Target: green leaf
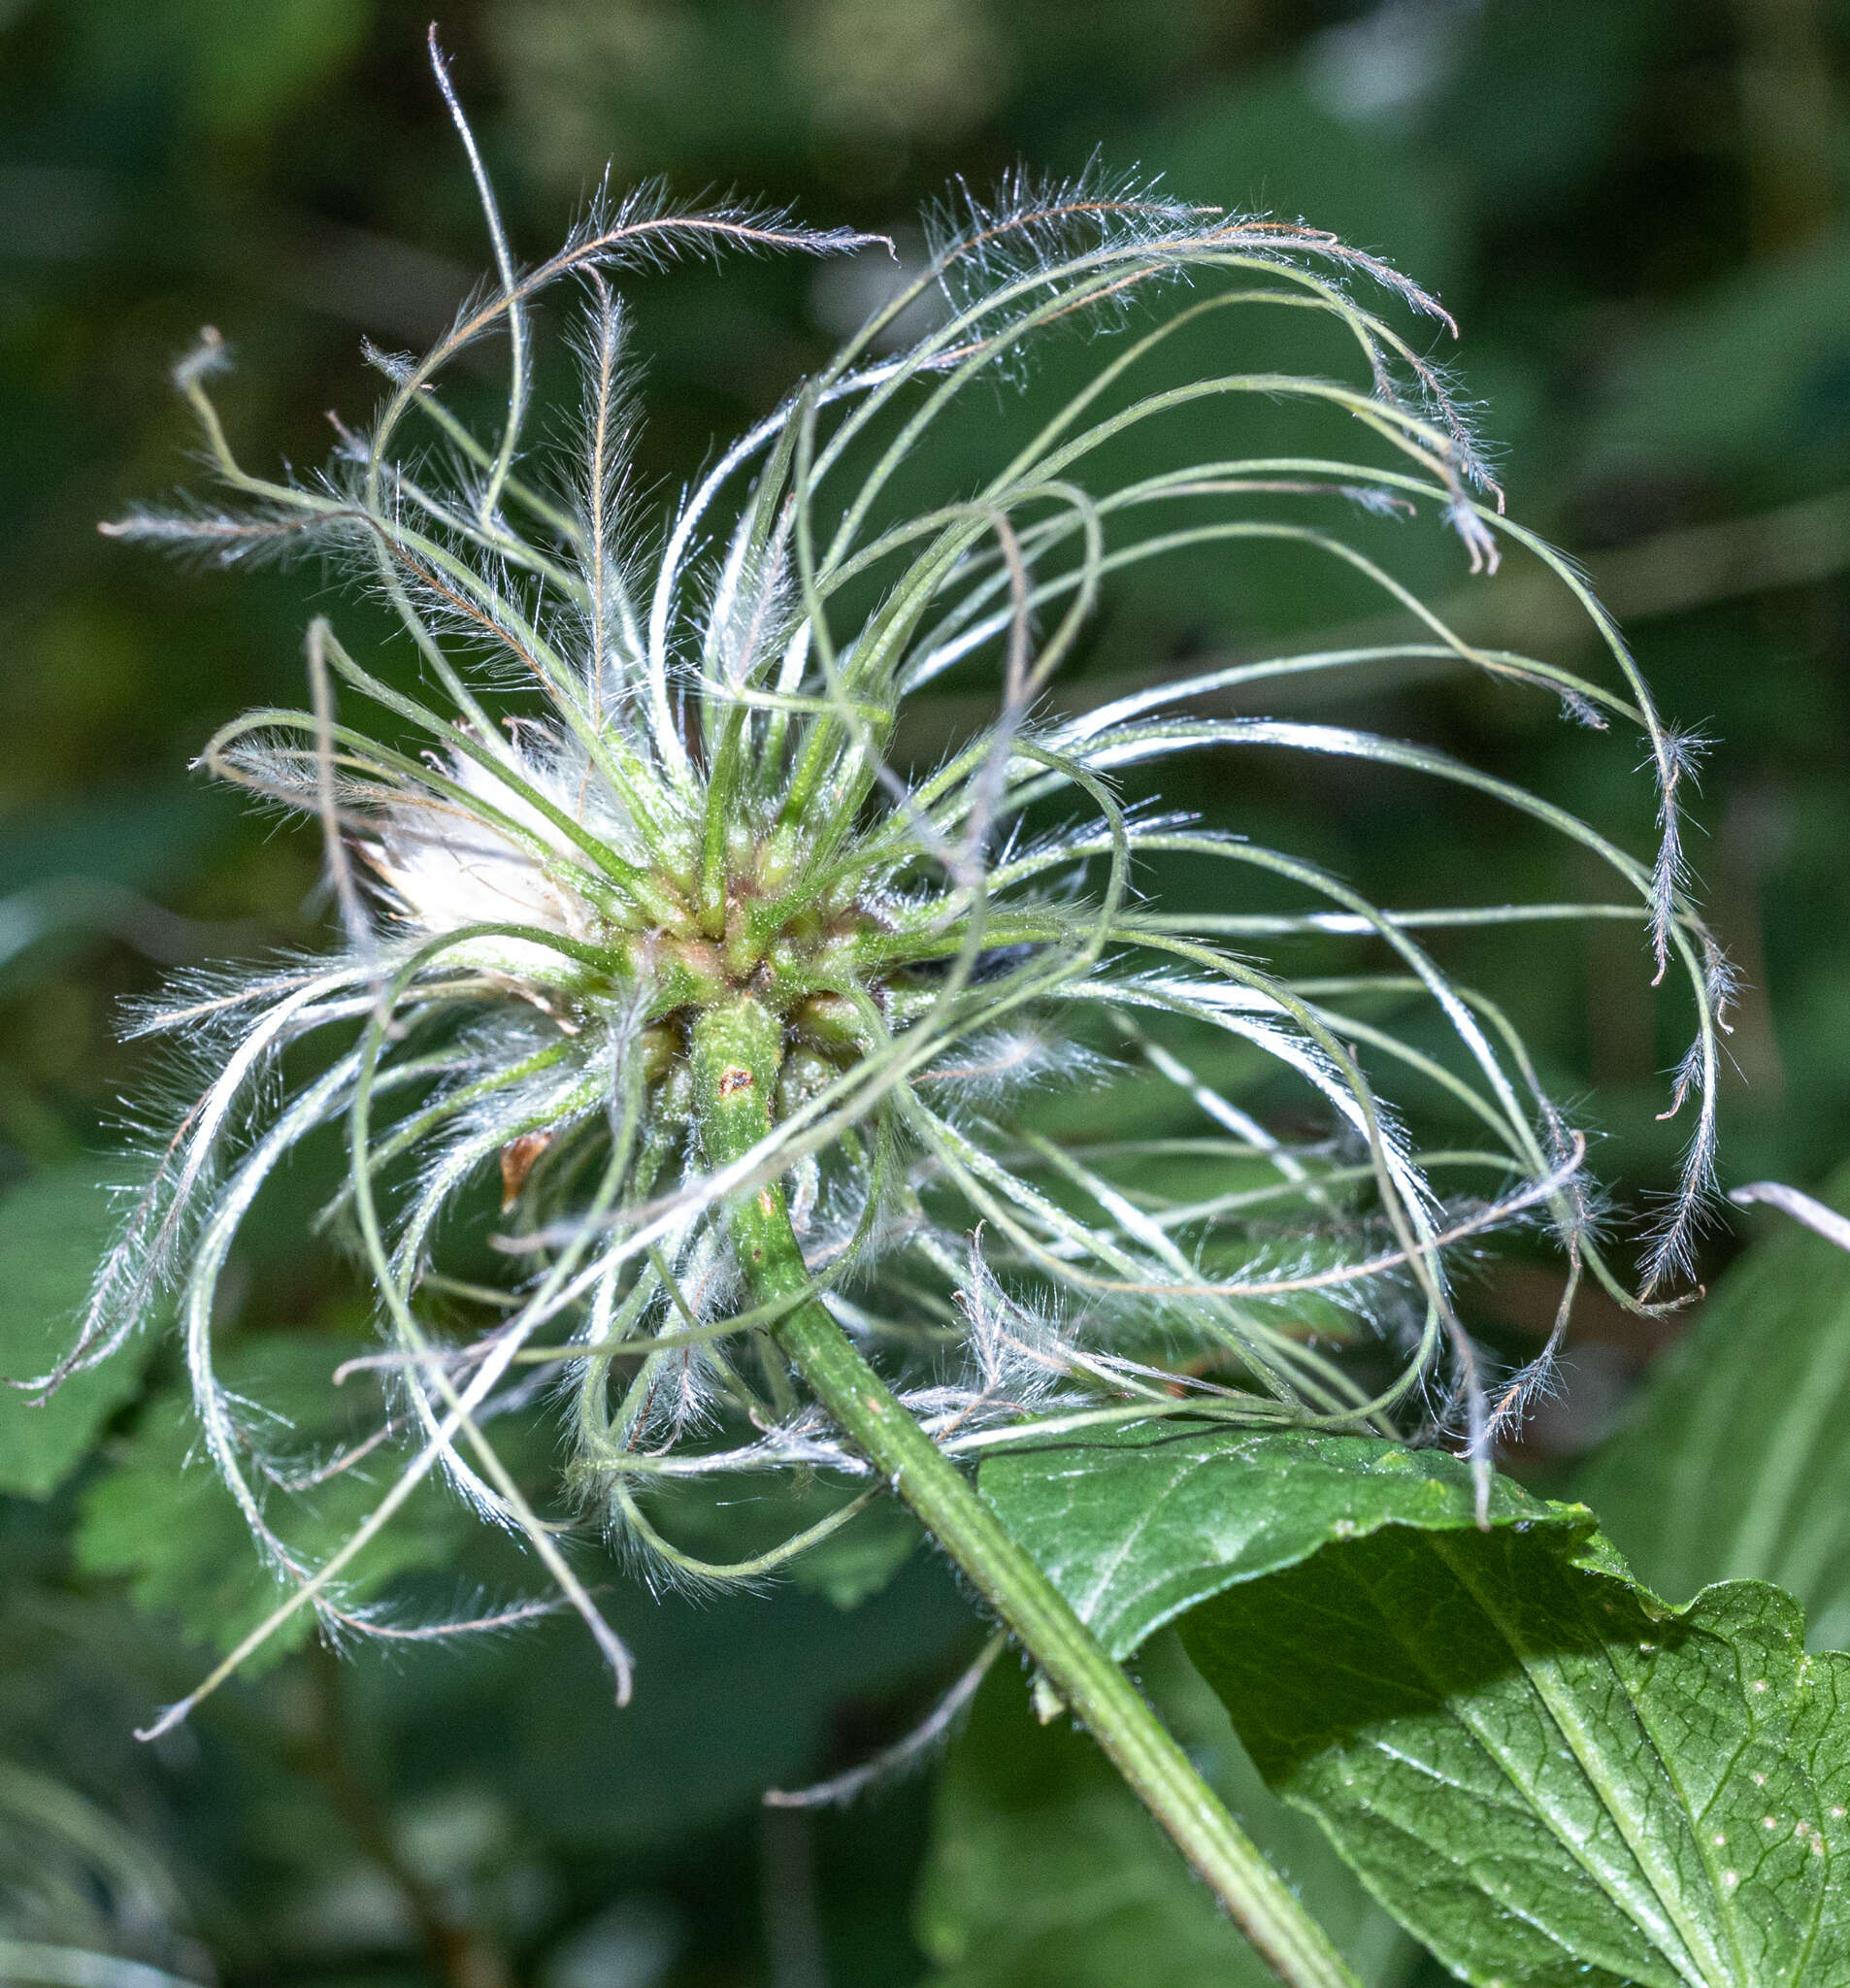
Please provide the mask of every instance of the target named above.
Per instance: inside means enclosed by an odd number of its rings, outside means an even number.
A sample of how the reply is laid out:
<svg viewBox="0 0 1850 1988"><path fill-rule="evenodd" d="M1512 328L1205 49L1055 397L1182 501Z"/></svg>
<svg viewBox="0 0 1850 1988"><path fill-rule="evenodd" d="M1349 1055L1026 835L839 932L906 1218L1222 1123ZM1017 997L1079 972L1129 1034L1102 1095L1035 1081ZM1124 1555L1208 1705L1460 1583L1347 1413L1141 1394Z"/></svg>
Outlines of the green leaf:
<svg viewBox="0 0 1850 1988"><path fill-rule="evenodd" d="M85 1573L128 1576L134 1601L149 1610L173 1614L188 1639L228 1651L277 1605L285 1592L265 1567L231 1495L205 1462L188 1395L177 1389L152 1399L113 1468L85 1495L75 1544L78 1564ZM288 1447L304 1456L326 1453L346 1431L333 1419L352 1407L328 1379L342 1360L366 1349L368 1343L315 1331L263 1334L235 1347L220 1362L220 1375L235 1393L259 1401L289 1424ZM350 1600L373 1597L395 1575L412 1569L453 1566L475 1522L428 1479L358 1559L345 1590ZM265 1517L312 1564L329 1556L380 1501L393 1461L388 1450L373 1470L355 1469L331 1476L303 1498L272 1493ZM314 1611L304 1608L266 1647L265 1662L299 1644L314 1627Z"/></svg>
<svg viewBox="0 0 1850 1988"><path fill-rule="evenodd" d="M280 120L348 62L362 44L375 13L369 0L278 0L266 9L262 34L250 34L248 16L232 0L97 0L73 24L83 32L84 60L93 72L109 73L135 64L145 88L163 85L182 100L190 123L206 134L250 141L269 134Z"/></svg>
<svg viewBox="0 0 1850 1988"><path fill-rule="evenodd" d="M1138 132L1137 155L1163 160L1166 177L1189 188L1189 199L1224 202L1232 212L1250 207L1258 184L1278 213L1311 215L1348 243L1365 243L1442 288L1456 278L1463 254L1464 184L1459 175L1438 170L1422 149L1389 126L1345 119L1337 114L1326 91L1307 92L1302 81L1283 71L1242 78L1237 85L1192 91L1180 107Z"/></svg>
<svg viewBox="0 0 1850 1988"><path fill-rule="evenodd" d="M1262 1988L1270 1973L1160 1836L1090 1741L1063 1722L1037 1730L1019 1673L1000 1666L977 1696L967 1727L947 1761L938 1795L934 1847L916 1918L919 1941L941 1969L939 1988L1096 1988L1148 1978L1156 1956L1171 1988Z"/></svg>
<svg viewBox="0 0 1850 1988"><path fill-rule="evenodd" d="M1848 426L1842 381L1850 348L1842 299L1850 280L1850 234L1838 232L1776 262L1742 270L1700 292L1693 303L1665 315L1659 329L1638 340L1611 371L1604 414L1586 441L1589 466L1597 472L1638 474L1639 465L1697 465L1712 469L1785 457L1830 462L1839 458Z"/></svg>
<svg viewBox="0 0 1850 1988"><path fill-rule="evenodd" d="M107 1191L87 1168L77 1167L41 1173L0 1198L0 1285L7 1297L0 1313L0 1375L20 1379L48 1372L71 1345L96 1266L111 1238L116 1219ZM40 1407L17 1388L0 1388L0 1491L42 1498L56 1488L88 1451L105 1420L137 1390L149 1341L145 1336L100 1366L75 1375Z"/></svg>
<svg viewBox="0 0 1850 1988"><path fill-rule="evenodd" d="M1362 1537L1388 1525L1468 1529L1475 1523L1470 1475L1454 1457L1365 1438L1227 1431L1171 1422L1146 1425L1109 1438L1000 1452L982 1465L980 1486L1008 1528L1052 1578L1115 1658L1128 1656L1155 1630L1236 1582L1250 1581L1295 1564L1329 1542ZM1492 1490L1492 1519L1565 1528L1572 1538L1588 1529L1585 1512L1537 1501L1504 1478L1497 1478Z"/></svg>
<svg viewBox="0 0 1850 1988"><path fill-rule="evenodd" d="M811 1475L807 1480L793 1476L716 1477L699 1481L670 1481L650 1491L648 1506L651 1520L677 1549L710 1562L737 1563L765 1552L838 1512L863 1488ZM823 1597L843 1612L851 1610L888 1585L924 1537L917 1522L899 1501L882 1499L784 1565L782 1575L803 1591Z"/></svg>
<svg viewBox="0 0 1850 1988"><path fill-rule="evenodd" d="M923 1535L915 1519L896 1499L877 1503L842 1529L797 1558L790 1567L794 1584L807 1592L822 1596L842 1611L851 1610L885 1588L915 1550Z"/></svg>
<svg viewBox="0 0 1850 1988"><path fill-rule="evenodd" d="M1257 1988L1273 1978L1188 1871L1091 1741L1062 1718L1043 1728L1033 1719L1019 1672L1004 1664L985 1683L950 1751L937 1792L933 1837L915 1918L919 1941L941 1968L932 1988L1119 1988L1159 1981L1167 1988ZM1301 1892L1371 1988L1403 1982L1415 1957L1408 1942L1370 1902L1316 1831L1268 1794L1235 1738L1224 1711L1169 1637L1155 1642L1139 1679L1196 1761Z"/></svg>
<svg viewBox="0 0 1850 1988"><path fill-rule="evenodd" d="M1693 1328L1649 1377L1637 1414L1593 1460L1576 1485L1643 1580L1673 1599L1686 1597L1710 1580L1736 1576L1768 1578L1792 1592L1807 1609L1814 1647L1850 1645L1850 1256L1799 1225L1783 1220L1723 1277ZM1830 1205L1850 1212L1850 1169L1823 1190Z"/></svg>
<svg viewBox="0 0 1850 1988"><path fill-rule="evenodd" d="M1047 1447L985 1465L983 1489L1078 1609L1120 1655L1171 1618L1271 1787L1317 1819L1372 1894L1465 1979L1499 1987L1818 1988L1850 1977L1850 1924L1833 1858L1849 1849L1850 1727L1834 1715L1850 1685L1850 1658L1804 1656L1802 1613L1787 1595L1758 1582L1711 1588L1681 1615L1636 1585L1582 1508L1545 1504L1499 1480L1486 1532L1474 1528L1470 1473L1460 1459L1363 1439L1180 1430L1170 1424L1084 1449Z"/></svg>
<svg viewBox="0 0 1850 1988"><path fill-rule="evenodd" d="M1850 1851L1843 1812L1850 1798L1850 1657L1804 1654L1802 1614L1790 1598L1760 1582L1725 1583L1677 1614L1632 1584L1596 1539L1568 1548L1559 1529L1512 1526L1481 1534L1393 1529L1324 1551L1279 1576L1228 1591L1189 1617L1182 1634L1193 1658L1224 1699L1269 1784L1318 1818L1370 1888L1453 1970L1486 1988L1828 1988L1850 1977L1850 1922L1841 1861Z"/></svg>

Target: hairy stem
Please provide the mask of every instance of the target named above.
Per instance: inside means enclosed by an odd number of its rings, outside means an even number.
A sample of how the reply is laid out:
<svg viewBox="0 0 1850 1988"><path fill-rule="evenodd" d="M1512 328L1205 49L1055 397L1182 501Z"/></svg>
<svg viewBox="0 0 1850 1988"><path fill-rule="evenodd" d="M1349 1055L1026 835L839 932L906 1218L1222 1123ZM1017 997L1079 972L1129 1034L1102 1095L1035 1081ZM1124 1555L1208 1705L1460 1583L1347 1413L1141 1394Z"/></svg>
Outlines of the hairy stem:
<svg viewBox="0 0 1850 1988"><path fill-rule="evenodd" d="M771 1328L777 1344L816 1397L990 1604L1274 1971L1294 1988L1359 1988L1355 1977L1332 1943L1188 1762L1149 1706L1045 1575L877 1375L820 1303L809 1297ZM782 1048L782 1028L756 999L743 996L704 1011L693 1028L692 1060L698 1111L708 1162L721 1167L741 1157L767 1136ZM778 1183L739 1195L728 1210L728 1230L753 1299L761 1304L807 1291L809 1281Z"/></svg>

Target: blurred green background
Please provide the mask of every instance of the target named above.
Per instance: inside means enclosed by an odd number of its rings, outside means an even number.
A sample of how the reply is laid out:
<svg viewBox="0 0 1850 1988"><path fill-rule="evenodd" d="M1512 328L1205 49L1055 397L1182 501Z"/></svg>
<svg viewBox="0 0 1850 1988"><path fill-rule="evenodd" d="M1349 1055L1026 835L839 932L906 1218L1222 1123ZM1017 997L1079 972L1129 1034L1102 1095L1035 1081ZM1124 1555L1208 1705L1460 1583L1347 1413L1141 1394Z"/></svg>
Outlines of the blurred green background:
<svg viewBox="0 0 1850 1988"><path fill-rule="evenodd" d="M548 248L603 171L789 200L809 222L906 231L949 177L1140 164L1185 197L1303 217L1398 260L1463 321L1458 375L1497 444L1513 513L1583 559L1628 627L1668 715L1713 737L1692 838L1704 896L1747 980L1723 1104L1726 1178L1818 1182L1850 1143L1850 0L452 0L440 23L520 248ZM256 1593L235 1524L184 1457L170 1354L150 1351L38 1421L0 1402L0 1976L10 1939L95 1946L203 1981L626 1988L740 1980L782 1988L1042 1978L959 1954L943 1902L914 1916L935 1795L914 1780L842 1816L762 1812L761 1788L832 1771L903 1732L981 1640L947 1574L923 1558L698 1607L618 1589L611 1606L642 1665L638 1705L617 1716L574 1631L345 1665L306 1647L225 1694L167 1743L138 1748L129 1730L210 1661L198 1638ZM239 354L220 405L248 460L320 460L331 408L360 420L372 398L357 341L414 348L435 338L486 257L468 179L422 56L426 10L379 0L0 0L0 1236L10 1372L57 1335L104 1230L98 1181L146 1064L115 1036L115 1010L171 964L314 941L324 925L314 835L256 820L185 771L211 728L248 706L300 695L302 626L330 591L319 573L192 575L99 539L94 523L182 480L193 437L164 383L167 365L209 321ZM630 286L648 375L640 473L664 498L877 301L877 263L693 265ZM1653 1015L1634 937L1615 927L1481 946L1470 967L1518 1011L1550 1083L1603 1133L1597 1162L1633 1206L1670 1184L1678 1129L1656 1122L1685 1014ZM1591 880L1503 825L1355 769L1253 773L1247 809L1391 906L1447 900L1470 846L1494 834L1514 894L1574 894ZM1630 740L1590 747L1546 712L1478 687L1414 682L1379 690L1364 715L1513 773L1642 845L1650 823ZM1244 591L1186 576L1111 600L1084 667L1109 676L1346 624L1356 603L1282 581ZM1589 1305L1568 1385L1514 1464L1554 1472L1597 1438L1666 1338ZM244 1309L278 1344L356 1328L353 1293L281 1227L246 1250ZM1487 1267L1472 1299L1484 1331L1519 1352L1551 1313L1552 1285L1522 1259ZM1567 657L1585 636L1516 575L1473 609L1506 640ZM438 1521L407 1565L474 1566ZM940 1865L971 1806L952 1786L937 1818Z"/></svg>

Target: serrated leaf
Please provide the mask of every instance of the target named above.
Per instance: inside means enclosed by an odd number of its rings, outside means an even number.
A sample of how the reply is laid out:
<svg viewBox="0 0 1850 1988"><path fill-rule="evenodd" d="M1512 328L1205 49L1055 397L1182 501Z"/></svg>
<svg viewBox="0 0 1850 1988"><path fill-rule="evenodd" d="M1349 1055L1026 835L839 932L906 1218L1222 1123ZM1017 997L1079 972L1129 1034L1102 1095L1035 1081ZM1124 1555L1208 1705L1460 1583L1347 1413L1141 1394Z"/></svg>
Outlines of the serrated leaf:
<svg viewBox="0 0 1850 1988"><path fill-rule="evenodd" d="M1030 1714L1024 1679L1006 1664L987 1679L948 1755L938 1786L932 1841L915 1916L916 1936L940 1968L931 1988L1131 1988L1145 1981L1173 1988L1258 1988L1274 1978L1193 1877L1090 1740L1061 1718L1042 1728ZM1371 1988L1403 1981L1415 1956L1409 1944L1371 1904L1314 1829L1271 1798L1235 1740L1224 1712L1171 1639L1160 1639L1140 1676L1177 1737L1302 1894Z"/></svg>
<svg viewBox="0 0 1850 1988"><path fill-rule="evenodd" d="M76 1167L45 1172L7 1192L0 1204L0 1374L9 1378L30 1377L50 1371L70 1346L96 1266L116 1227L109 1193L87 1168ZM75 1375L40 1407L15 1387L0 1387L0 1491L34 1497L48 1496L78 1466L111 1413L136 1392L149 1342L146 1337L98 1367Z"/></svg>
<svg viewBox="0 0 1850 1988"><path fill-rule="evenodd" d="M108 1473L85 1495L75 1541L77 1563L85 1573L127 1576L138 1606L174 1616L188 1639L227 1651L276 1606L283 1591L266 1569L231 1495L203 1459L189 1397L176 1389L152 1399ZM220 1363L221 1376L234 1392L263 1403L290 1425L304 1455L327 1447L340 1432L330 1420L347 1405L328 1383L332 1370L364 1345L322 1333L269 1333L237 1346ZM356 1562L346 1592L363 1600L405 1570L451 1565L473 1521L428 1480ZM266 1517L311 1564L329 1556L382 1497L394 1455L388 1450L365 1466L330 1477L300 1498L273 1492ZM306 1608L265 1647L269 1660L301 1642L314 1624Z"/></svg>
<svg viewBox="0 0 1850 1988"><path fill-rule="evenodd" d="M1317 1817L1370 1888L1455 1971L1488 1988L1828 1988L1850 1977L1845 1807L1850 1801L1850 1657L1804 1654L1802 1611L1766 1583L1733 1582L1708 1590L1680 1614L1657 1604L1602 1555L1567 1546L1559 1530L1515 1528L1427 1535L1402 1526L1322 1552L1279 1576L1228 1591L1190 1616L1181 1631L1192 1657L1223 1697L1269 1784Z"/></svg>
<svg viewBox="0 0 1850 1988"><path fill-rule="evenodd" d="M1725 1577L1768 1578L1794 1594L1807 1609L1814 1646L1850 1644L1850 1256L1799 1225L1784 1221L1726 1274L1690 1331L1647 1381L1637 1412L1590 1463L1578 1485L1643 1581L1675 1600L1708 1582ZM1823 1192L1832 1207L1850 1212L1850 1170L1844 1170Z"/></svg>
<svg viewBox="0 0 1850 1988"><path fill-rule="evenodd" d="M1125 1658L1158 1628L1236 1582L1253 1580L1295 1564L1331 1541L1361 1537L1389 1525L1469 1529L1476 1522L1470 1477L1454 1457L1358 1437L1234 1431L1171 1422L1147 1425L1099 1440L1000 1452L982 1465L980 1486L1010 1531L1049 1574L1114 1657ZM1501 1476L1492 1483L1492 1519L1563 1527L1575 1538L1590 1528L1585 1512L1542 1503Z"/></svg>
<svg viewBox="0 0 1850 1988"><path fill-rule="evenodd" d="M1850 1926L1837 1852L1849 1852L1850 1732L1836 1713L1850 1687L1850 1658L1804 1656L1801 1612L1787 1595L1758 1582L1710 1589L1681 1616L1637 1585L1582 1508L1545 1504L1499 1480L1486 1532L1474 1528L1470 1473L1460 1459L1358 1438L1177 1430L1171 1425L1088 1448L1045 1448L985 1465L981 1482L1004 1518L1116 1653L1178 1616L1183 1640L1272 1789L1316 1817L1375 1897L1463 1977L1487 1987L1818 1988L1850 1977Z"/></svg>

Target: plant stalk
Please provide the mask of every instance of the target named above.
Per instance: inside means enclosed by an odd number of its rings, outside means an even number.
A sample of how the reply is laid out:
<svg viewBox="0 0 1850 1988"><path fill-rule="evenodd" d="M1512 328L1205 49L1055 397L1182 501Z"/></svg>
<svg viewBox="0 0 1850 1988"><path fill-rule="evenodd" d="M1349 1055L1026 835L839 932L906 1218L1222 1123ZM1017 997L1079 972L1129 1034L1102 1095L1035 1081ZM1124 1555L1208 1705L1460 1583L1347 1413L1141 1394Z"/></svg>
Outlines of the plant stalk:
<svg viewBox="0 0 1850 1988"><path fill-rule="evenodd" d="M879 1377L821 1304L811 1297L769 1328L779 1348L815 1396L989 1603L1275 1973L1293 1988L1360 1988L1341 1955L1193 1768L1141 1696L1038 1566ZM782 1027L755 998L743 995L705 1011L694 1023L691 1064L706 1157L715 1167L737 1160L767 1136L782 1050ZM809 1282L779 1183L740 1194L726 1211L730 1238L754 1301L762 1303L805 1291Z"/></svg>

